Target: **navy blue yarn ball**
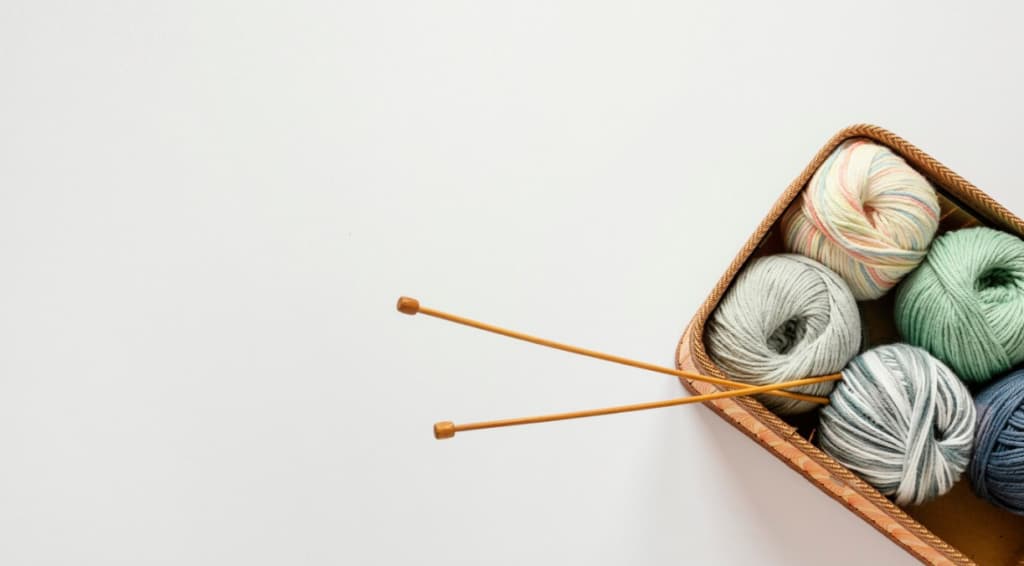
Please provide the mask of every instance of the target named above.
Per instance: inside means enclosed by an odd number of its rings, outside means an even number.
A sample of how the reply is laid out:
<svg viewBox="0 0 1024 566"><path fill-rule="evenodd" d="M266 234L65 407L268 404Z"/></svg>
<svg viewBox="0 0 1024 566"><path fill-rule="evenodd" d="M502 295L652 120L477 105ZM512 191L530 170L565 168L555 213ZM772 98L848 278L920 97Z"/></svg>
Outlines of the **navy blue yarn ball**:
<svg viewBox="0 0 1024 566"><path fill-rule="evenodd" d="M997 506L1017 514L1024 515L1024 370L1018 370L1001 379L980 393L975 400L978 420L975 435L975 450L968 471L972 485L976 494Z"/></svg>

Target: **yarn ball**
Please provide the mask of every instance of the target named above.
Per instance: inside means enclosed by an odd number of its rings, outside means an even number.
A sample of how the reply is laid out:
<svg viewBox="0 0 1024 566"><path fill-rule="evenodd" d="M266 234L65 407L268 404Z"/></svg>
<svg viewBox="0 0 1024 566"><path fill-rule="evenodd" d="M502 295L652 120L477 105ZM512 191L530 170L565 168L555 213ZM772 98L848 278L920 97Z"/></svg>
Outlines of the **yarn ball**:
<svg viewBox="0 0 1024 566"><path fill-rule="evenodd" d="M732 379L756 385L764 385L838 372L858 351L861 339L860 319L856 303L849 289L837 274L811 259L795 254L781 254L758 258L741 272L710 318L705 335L708 352L713 361ZM780 414L794 414L817 408L817 404L776 396L762 395L757 398L770 409ZM824 382L792 389L810 395L827 396L835 382Z"/></svg>
<svg viewBox="0 0 1024 566"><path fill-rule="evenodd" d="M1024 360L1024 241L1012 235L989 228L968 228L947 233L936 239L927 257L920 267L906 279L897 292L895 307L895 320L898 330L906 341L924 348L945 362L966 382L983 382Z"/></svg>
<svg viewBox="0 0 1024 566"><path fill-rule="evenodd" d="M975 435L975 453L971 461L968 474L975 492L981 497L1000 507L1017 514L1024 515L1024 370L1019 370L998 381L980 393L975 400L977 412L977 427Z"/></svg>
<svg viewBox="0 0 1024 566"><path fill-rule="evenodd" d="M967 388L948 367L922 349L904 344L890 344L871 349L852 360L820 414L819 445L827 453L900 505L923 503L948 491L956 482L969 463L975 427L975 408Z"/></svg>
<svg viewBox="0 0 1024 566"><path fill-rule="evenodd" d="M875 299L883 295L921 262L938 227L939 207L936 193L926 179L888 148L862 139L854 139L842 143L817 170L803 192L799 207L793 207L783 218L782 229L786 249L813 258L837 272L848 284L857 300Z"/></svg>

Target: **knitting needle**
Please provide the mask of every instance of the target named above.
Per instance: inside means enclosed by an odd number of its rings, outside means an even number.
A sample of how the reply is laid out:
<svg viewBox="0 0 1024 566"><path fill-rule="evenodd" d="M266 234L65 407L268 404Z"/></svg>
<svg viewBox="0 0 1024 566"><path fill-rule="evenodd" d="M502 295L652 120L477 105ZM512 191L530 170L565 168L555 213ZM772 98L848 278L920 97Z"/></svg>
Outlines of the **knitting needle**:
<svg viewBox="0 0 1024 566"><path fill-rule="evenodd" d="M661 366L552 341L499 327L422 306L416 298L400 297L397 303L397 310L408 315L422 314L524 341L572 353L660 373L733 388L749 388L750 384L737 382ZM782 387L770 389L768 394L813 403L828 404L828 398L785 391L775 391L779 389L793 387L794 381L784 383ZM830 374L824 381L841 379L841 374Z"/></svg>
<svg viewBox="0 0 1024 566"><path fill-rule="evenodd" d="M725 391L702 395L652 402L539 416L525 417L461 424L456 424L450 421L442 421L435 424L433 428L435 438L439 440L451 438L458 432L483 429L530 424L589 417L643 410L696 403L718 399L770 392L785 387L808 385L834 380L834 376L822 376L792 381Z"/></svg>

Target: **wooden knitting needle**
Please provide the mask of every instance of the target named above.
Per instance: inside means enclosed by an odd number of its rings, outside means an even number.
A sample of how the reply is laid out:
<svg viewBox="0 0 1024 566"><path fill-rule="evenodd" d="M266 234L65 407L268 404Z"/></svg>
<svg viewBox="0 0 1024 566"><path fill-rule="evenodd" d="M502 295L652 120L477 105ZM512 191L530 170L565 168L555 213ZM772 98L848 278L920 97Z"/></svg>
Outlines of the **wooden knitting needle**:
<svg viewBox="0 0 1024 566"><path fill-rule="evenodd" d="M636 411L702 402L717 399L770 392L785 387L808 385L834 380L833 376L822 376L792 381L725 391L702 395L652 402L539 416L505 419L464 424L456 424L450 421L442 421L435 424L433 428L435 438L439 440L451 438L458 432L557 421Z"/></svg>
<svg viewBox="0 0 1024 566"><path fill-rule="evenodd" d="M414 315L419 313L520 340L568 352L673 376L689 378L695 381L701 381L732 388L749 388L750 384L737 382L656 365L557 342L506 329L422 306L417 299L406 297L399 297L397 304L397 310L405 314ZM789 381L781 386L766 390L766 394L820 404L828 404L828 398L778 390L796 386L797 381ZM833 374L823 377L825 381L841 379L841 374Z"/></svg>

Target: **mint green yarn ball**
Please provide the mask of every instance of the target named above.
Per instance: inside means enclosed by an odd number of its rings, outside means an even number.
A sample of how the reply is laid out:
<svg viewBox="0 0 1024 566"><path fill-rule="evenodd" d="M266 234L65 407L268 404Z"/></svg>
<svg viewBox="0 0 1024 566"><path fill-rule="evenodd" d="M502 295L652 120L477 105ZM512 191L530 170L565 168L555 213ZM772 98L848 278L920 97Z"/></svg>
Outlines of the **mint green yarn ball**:
<svg viewBox="0 0 1024 566"><path fill-rule="evenodd" d="M969 382L983 382L1024 360L1024 241L1014 235L988 228L968 228L947 233L934 241L924 261L898 288L895 307L895 321L899 331L907 342L925 349L951 367L962 380Z"/></svg>

